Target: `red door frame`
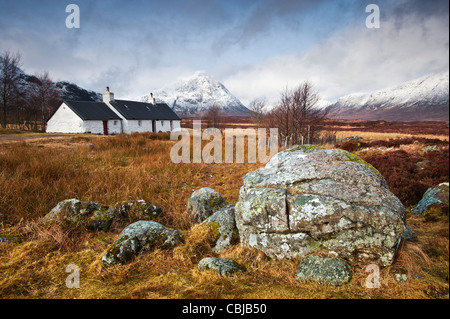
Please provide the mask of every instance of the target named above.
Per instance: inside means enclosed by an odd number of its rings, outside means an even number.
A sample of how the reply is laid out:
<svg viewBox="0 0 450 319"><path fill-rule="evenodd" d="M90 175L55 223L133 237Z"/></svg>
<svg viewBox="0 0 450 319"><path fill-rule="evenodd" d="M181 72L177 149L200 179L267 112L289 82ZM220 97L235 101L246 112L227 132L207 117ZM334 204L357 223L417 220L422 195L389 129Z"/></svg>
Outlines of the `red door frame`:
<svg viewBox="0 0 450 319"><path fill-rule="evenodd" d="M108 135L108 121L105 121L104 119L103 124L103 133L104 135Z"/></svg>

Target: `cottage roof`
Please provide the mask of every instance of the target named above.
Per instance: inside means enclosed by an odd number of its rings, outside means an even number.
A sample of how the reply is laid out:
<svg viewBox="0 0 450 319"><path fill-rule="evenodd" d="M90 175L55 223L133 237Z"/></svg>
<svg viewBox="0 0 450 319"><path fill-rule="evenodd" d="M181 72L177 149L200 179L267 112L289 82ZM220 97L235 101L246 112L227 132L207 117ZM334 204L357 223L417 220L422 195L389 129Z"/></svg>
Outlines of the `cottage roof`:
<svg viewBox="0 0 450 319"><path fill-rule="evenodd" d="M150 104L150 103L131 101L123 100L119 100L115 99L109 103L124 117L129 120L181 120L178 116L167 104L163 103Z"/></svg>
<svg viewBox="0 0 450 319"><path fill-rule="evenodd" d="M81 119L86 120L120 120L120 117L108 107L105 103L101 102L79 101L66 101L65 99L64 103L72 109Z"/></svg>

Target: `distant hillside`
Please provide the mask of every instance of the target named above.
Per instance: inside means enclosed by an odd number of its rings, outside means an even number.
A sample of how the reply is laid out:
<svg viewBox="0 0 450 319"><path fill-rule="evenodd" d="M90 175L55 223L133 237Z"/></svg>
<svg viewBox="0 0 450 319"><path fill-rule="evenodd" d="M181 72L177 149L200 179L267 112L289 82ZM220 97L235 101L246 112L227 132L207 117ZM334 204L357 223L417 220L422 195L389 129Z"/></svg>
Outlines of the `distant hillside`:
<svg viewBox="0 0 450 319"><path fill-rule="evenodd" d="M61 94L61 98L64 100L90 101L102 101L102 93L97 93L93 91L84 89L73 83L66 81L60 81L55 84L60 90Z"/></svg>
<svg viewBox="0 0 450 319"><path fill-rule="evenodd" d="M449 113L449 71L427 75L415 80L404 83L395 87L374 92L370 94L352 94L342 97L335 103L327 108L331 110L334 117L344 119L380 120L397 121L448 121Z"/></svg>

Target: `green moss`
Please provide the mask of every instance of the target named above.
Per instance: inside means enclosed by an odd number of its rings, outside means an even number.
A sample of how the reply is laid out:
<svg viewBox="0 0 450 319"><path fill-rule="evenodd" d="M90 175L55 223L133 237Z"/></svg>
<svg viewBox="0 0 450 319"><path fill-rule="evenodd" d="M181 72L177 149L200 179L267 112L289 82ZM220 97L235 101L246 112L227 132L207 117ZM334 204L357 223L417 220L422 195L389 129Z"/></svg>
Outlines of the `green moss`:
<svg viewBox="0 0 450 319"><path fill-rule="evenodd" d="M307 152L313 150L324 150L324 148L318 146L307 144L305 145L296 145L289 149L288 151L293 152L299 150L303 150L301 151Z"/></svg>
<svg viewBox="0 0 450 319"><path fill-rule="evenodd" d="M356 155L344 150L341 150L343 153L350 161L358 163L365 165L374 171L378 176L383 177L379 171L369 163L365 161Z"/></svg>

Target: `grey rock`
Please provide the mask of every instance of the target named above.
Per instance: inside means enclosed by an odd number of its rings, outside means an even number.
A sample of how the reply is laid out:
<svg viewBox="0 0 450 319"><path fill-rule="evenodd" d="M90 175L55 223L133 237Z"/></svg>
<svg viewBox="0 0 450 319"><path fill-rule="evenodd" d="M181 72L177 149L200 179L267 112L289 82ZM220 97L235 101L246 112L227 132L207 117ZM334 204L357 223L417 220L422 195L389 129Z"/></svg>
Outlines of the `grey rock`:
<svg viewBox="0 0 450 319"><path fill-rule="evenodd" d="M417 236L414 230L408 226L407 225L404 233L402 237L407 240L411 240L410 241L417 239Z"/></svg>
<svg viewBox="0 0 450 319"><path fill-rule="evenodd" d="M357 261L370 261L385 266L390 265L393 261L396 250L405 229L405 208L398 198L391 193L383 177L373 166L347 151L338 149L324 149L310 145L293 147L277 154L264 167L243 176L244 184L240 190L239 200L235 207L236 221L241 243L261 250L272 259L304 257L320 248L331 257L339 257Z"/></svg>
<svg viewBox="0 0 450 319"><path fill-rule="evenodd" d="M195 223L199 223L203 221L210 216L215 212L221 209L226 206L226 202L218 192L208 187L205 187L198 190L194 191L188 200L188 206L187 204L188 212L192 218Z"/></svg>
<svg viewBox="0 0 450 319"><path fill-rule="evenodd" d="M223 252L234 244L239 240L239 235L237 230L234 216L227 213L228 209L223 209L218 211L206 219L203 223L213 229L215 236L215 243L212 251L219 254Z"/></svg>
<svg viewBox="0 0 450 319"><path fill-rule="evenodd" d="M424 194L422 198L416 206L411 209L411 213L417 215L423 215L427 213L431 208L435 206L439 206L444 213L445 211L448 215L449 199L449 182L445 183L442 183L435 187L429 188L427 190Z"/></svg>
<svg viewBox="0 0 450 319"><path fill-rule="evenodd" d="M152 221L138 221L127 226L121 233L118 238L104 254L102 257L102 261L104 265L108 266L116 264L124 264L130 261L135 256L140 253L143 253L157 248L168 249L173 248L184 240L182 235L179 231L167 228L159 223Z"/></svg>
<svg viewBox="0 0 450 319"><path fill-rule="evenodd" d="M73 225L81 225L92 231L99 230L108 231L115 215L115 207L101 204L89 201L81 201L77 199L69 199L60 202L45 216L40 220L40 225L48 225L54 222L64 222Z"/></svg>
<svg viewBox="0 0 450 319"><path fill-rule="evenodd" d="M351 269L348 263L343 259L332 257L323 257L311 255L302 259L299 263L296 279L300 281L313 281L338 286L348 283L351 279Z"/></svg>
<svg viewBox="0 0 450 319"><path fill-rule="evenodd" d="M228 276L233 274L237 272L244 272L247 270L242 266L235 262L234 260L222 258L207 257L200 260L196 268L201 271L205 271L212 270L217 271L218 275L223 276Z"/></svg>
<svg viewBox="0 0 450 319"><path fill-rule="evenodd" d="M143 220L152 220L162 215L162 208L148 203L144 200L136 200L138 201L124 202L116 204L117 209L116 214L116 218L120 220L121 219L127 219L133 215L136 219Z"/></svg>
<svg viewBox="0 0 450 319"><path fill-rule="evenodd" d="M435 145L428 145L430 146L426 146L423 150L423 152L434 151L439 150L439 147Z"/></svg>
<svg viewBox="0 0 450 319"><path fill-rule="evenodd" d="M0 232L0 244L15 243L22 243L24 240L25 242L25 237L23 235L17 234L1 234Z"/></svg>
<svg viewBox="0 0 450 319"><path fill-rule="evenodd" d="M344 142L351 141L356 141L364 139L360 136L349 136L351 137L344 138L342 141Z"/></svg>

